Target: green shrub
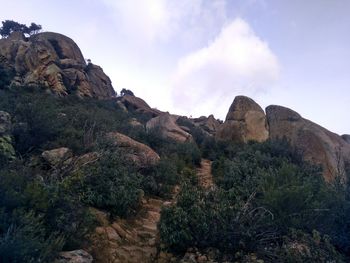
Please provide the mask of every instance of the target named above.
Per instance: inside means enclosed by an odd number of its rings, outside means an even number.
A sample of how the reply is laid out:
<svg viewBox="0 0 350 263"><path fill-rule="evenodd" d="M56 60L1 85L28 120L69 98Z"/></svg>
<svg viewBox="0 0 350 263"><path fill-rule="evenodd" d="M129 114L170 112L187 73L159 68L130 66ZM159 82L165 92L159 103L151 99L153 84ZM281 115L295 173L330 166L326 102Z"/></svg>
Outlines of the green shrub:
<svg viewBox="0 0 350 263"><path fill-rule="evenodd" d="M131 130L127 121L131 116L118 108L113 100L101 101L87 98L83 100L73 95L61 98L45 93L41 89L31 91L24 87L20 87L9 90L0 90L0 95L2 99L0 102L1 109L10 113L14 122L14 144L15 150L23 156L30 154L35 153L44 148L55 148L65 146L70 148L77 153L83 153L90 150L98 137L107 132L116 130L127 133Z"/></svg>
<svg viewBox="0 0 350 263"><path fill-rule="evenodd" d="M6 69L0 62L0 90L3 89L8 88L9 84L10 86L11 81L14 76L15 73L13 69Z"/></svg>
<svg viewBox="0 0 350 263"><path fill-rule="evenodd" d="M112 151L108 152L104 152L99 160L95 163L85 167L71 178L67 178L68 184L72 192L77 192L80 200L86 204L92 206L110 211L112 216L127 216L133 213L140 203L140 199L142 195L141 183L142 177L123 161L123 158L121 153L117 151Z"/></svg>
<svg viewBox="0 0 350 263"><path fill-rule="evenodd" d="M179 176L176 165L173 160L164 157L160 161L156 166L151 168L146 174L143 178L142 183L142 187L146 193L153 195L164 197L169 197L171 194L174 187L179 181Z"/></svg>
<svg viewBox="0 0 350 263"><path fill-rule="evenodd" d="M186 142L188 143L181 143L177 145L176 152L179 157L179 159L184 161L186 165L192 165L196 166L200 165L201 159L201 153L197 145L194 143Z"/></svg>
<svg viewBox="0 0 350 263"><path fill-rule="evenodd" d="M182 188L175 206L166 211L166 217L161 217L160 226L167 231L160 232L162 242L170 249L174 251L184 251L189 247L197 247L203 249L210 247L218 248L223 253L242 255L247 255L254 253L268 262L283 262L281 254L286 253L284 239L293 239L290 228L301 232L309 242L312 259L321 259L324 253L329 253L326 259L338 259L338 253L335 248L347 253L347 247L348 219L349 203L341 190L335 191L333 187L325 183L319 169L304 162L298 153L289 147L285 141L271 141L260 144L237 145L222 151L220 159L214 161L212 169L217 187L208 191L202 190L194 184L185 184ZM322 235L329 235L329 242L324 240L322 247L315 246L308 238L316 230ZM181 211L181 222L169 220L178 212ZM187 244L177 246L175 242ZM178 232L187 234L178 236ZM184 238L183 242L179 238Z"/></svg>
<svg viewBox="0 0 350 263"><path fill-rule="evenodd" d="M48 262L54 259L55 255L61 250L65 242L65 240L62 235L58 235L56 231L51 233L45 228L44 220L40 216L36 216L33 211L27 212L21 209L17 209L8 214L3 210L0 211L0 216L1 220L0 225L0 262L36 262L40 261L44 262Z"/></svg>
<svg viewBox="0 0 350 263"><path fill-rule="evenodd" d="M292 229L288 235L283 238L283 242L282 246L278 249L277 253L278 262L296 263L311 262L345 262L344 258L339 254L331 243L331 242L328 236L321 236L319 232L313 230L312 234L305 234L304 232Z"/></svg>
<svg viewBox="0 0 350 263"><path fill-rule="evenodd" d="M171 249L175 251L184 251L193 244L193 237L191 231L189 227L188 216L186 212L180 207L171 207L169 208L164 208L162 211L162 217L161 222L159 226L160 235L162 236L162 241Z"/></svg>
<svg viewBox="0 0 350 263"><path fill-rule="evenodd" d="M30 175L30 170L16 162L15 169L8 167L0 172L0 214L0 262L28 262L51 261L62 248L67 249L74 249L79 248L85 235L89 232L93 225L87 210L79 204L75 198L64 191L64 188L57 186L46 185L41 181L36 179Z"/></svg>

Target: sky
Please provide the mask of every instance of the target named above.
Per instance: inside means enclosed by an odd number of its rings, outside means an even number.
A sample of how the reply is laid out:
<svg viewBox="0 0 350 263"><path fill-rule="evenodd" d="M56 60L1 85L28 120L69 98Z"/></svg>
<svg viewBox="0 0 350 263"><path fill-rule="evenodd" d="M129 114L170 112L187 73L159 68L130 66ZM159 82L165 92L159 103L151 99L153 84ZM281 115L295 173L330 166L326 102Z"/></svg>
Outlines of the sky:
<svg viewBox="0 0 350 263"><path fill-rule="evenodd" d="M350 0L166 0L15 0L11 1L0 0L1 5L0 14L1 21L9 19L22 23L34 22L42 25L44 30L62 33L73 39L81 49L85 58L101 66L106 74L111 78L114 89L118 92L124 88L132 90L136 96L143 98L151 107L177 114L195 117L212 114L217 118L224 119L229 107L236 95L245 95L252 98L264 108L269 105L274 104L286 106L300 113L303 117L311 120L338 134L350 133L349 109L350 105Z"/></svg>

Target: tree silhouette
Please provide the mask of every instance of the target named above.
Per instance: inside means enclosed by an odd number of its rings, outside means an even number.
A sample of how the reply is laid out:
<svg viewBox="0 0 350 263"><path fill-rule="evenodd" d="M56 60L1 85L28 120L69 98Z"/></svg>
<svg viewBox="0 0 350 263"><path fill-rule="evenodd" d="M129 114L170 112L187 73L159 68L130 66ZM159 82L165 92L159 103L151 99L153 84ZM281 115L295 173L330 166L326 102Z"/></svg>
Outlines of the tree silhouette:
<svg viewBox="0 0 350 263"><path fill-rule="evenodd" d="M21 32L25 34L30 35L36 34L42 29L42 25L38 25L32 22L30 26L29 27L24 24L21 24L12 20L4 20L6 21L2 21L2 27L0 27L0 34L3 38L7 37L13 32Z"/></svg>

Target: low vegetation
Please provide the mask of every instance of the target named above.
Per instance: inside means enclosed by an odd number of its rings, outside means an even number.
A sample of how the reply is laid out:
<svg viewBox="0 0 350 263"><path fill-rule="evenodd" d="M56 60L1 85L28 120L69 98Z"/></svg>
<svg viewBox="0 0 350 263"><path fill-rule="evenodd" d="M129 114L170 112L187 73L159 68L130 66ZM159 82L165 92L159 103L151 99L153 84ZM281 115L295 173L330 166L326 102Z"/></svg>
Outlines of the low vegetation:
<svg viewBox="0 0 350 263"><path fill-rule="evenodd" d="M89 208L93 207L109 212L111 219L118 217L127 218L137 213L143 196L171 197L175 186L180 185L181 190L175 205L163 208L159 225L162 248L180 256L192 246L204 251L209 248L217 249L217 260L229 259L233 261L248 262L251 255L266 262L349 262L350 246L350 190L345 183L326 183L322 178L320 169L305 162L300 154L289 146L286 141L269 141L262 143L234 144L227 142L217 142L193 126L190 127L195 141L179 144L161 137L158 130L148 132L142 127L133 127L128 122L134 117L143 124L150 118L133 111L125 112L116 105L115 100L96 100L71 96L60 98L46 92L40 87L8 88L9 77L5 73L0 79L0 110L8 112L12 117L13 131L6 141L10 144L13 158L0 154L0 262L52 262L59 251L77 249L84 246L88 236L97 223ZM161 156L161 161L153 167L138 169L126 160L122 150L117 149L104 141L104 133L118 131L148 145ZM44 150L68 146L76 157L93 152L100 156L97 160L76 169L63 169L48 166L40 156ZM203 157L213 161L212 168L215 186L205 190L198 185L195 170ZM181 124L191 126L184 118Z"/></svg>
<svg viewBox="0 0 350 263"><path fill-rule="evenodd" d="M286 141L271 141L263 143L254 143L246 145L228 145L220 150L220 156L213 164L213 170L214 178L217 188L207 191L200 188L196 184L184 183L176 205L172 207L163 209L160 225L161 237L163 242L169 250L177 253L184 252L191 247L205 249L210 247L217 248L222 252L221 256L227 254L233 259L243 262L248 255L253 253L267 262L342 262L349 251L349 244L348 240L349 232L348 223L350 204L346 187L339 185L329 185L323 181L319 167L314 167L304 162L299 154L292 149Z"/></svg>
<svg viewBox="0 0 350 263"><path fill-rule="evenodd" d="M0 90L0 109L9 113L12 117L13 130L11 140L16 159L1 157L0 174L0 262L51 262L60 251L81 248L88 239L87 236L97 224L88 207L96 207L109 213L112 219L116 217L129 217L137 212L142 196L147 195L169 197L174 186L178 184L185 168L191 170L200 161L200 152L196 144L179 144L163 139L154 131L147 133L145 129L132 127L128 120L135 118L144 123L150 118L131 112L125 113L113 100L100 101L86 98L80 99L74 96L59 98L44 92L43 88L20 88L3 86ZM124 153L104 141L104 134L111 131L119 131L154 148L162 157L158 165L146 169L138 170L124 158ZM40 156L43 150L63 147L71 148L75 157L90 152L97 152L101 158L78 169L63 169L48 166Z"/></svg>

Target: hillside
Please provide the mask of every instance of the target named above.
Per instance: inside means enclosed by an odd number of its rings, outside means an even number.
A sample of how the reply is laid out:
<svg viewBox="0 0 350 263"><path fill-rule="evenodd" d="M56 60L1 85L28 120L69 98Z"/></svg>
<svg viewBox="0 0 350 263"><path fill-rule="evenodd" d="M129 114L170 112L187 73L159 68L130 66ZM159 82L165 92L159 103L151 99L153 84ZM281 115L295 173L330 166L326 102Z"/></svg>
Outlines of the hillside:
<svg viewBox="0 0 350 263"><path fill-rule="evenodd" d="M0 42L0 262L247 262L348 262L350 258L350 199L348 181L350 174L350 145L348 135L340 136L304 118L298 113L282 106L272 105L263 110L253 99L235 94L224 123L213 116L191 118L153 109L143 100L127 90L116 93L109 78L99 66L86 62L82 53L73 40L60 34L48 32L40 33L27 37L19 32L14 32Z"/></svg>

